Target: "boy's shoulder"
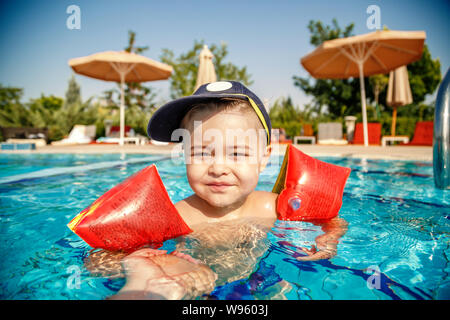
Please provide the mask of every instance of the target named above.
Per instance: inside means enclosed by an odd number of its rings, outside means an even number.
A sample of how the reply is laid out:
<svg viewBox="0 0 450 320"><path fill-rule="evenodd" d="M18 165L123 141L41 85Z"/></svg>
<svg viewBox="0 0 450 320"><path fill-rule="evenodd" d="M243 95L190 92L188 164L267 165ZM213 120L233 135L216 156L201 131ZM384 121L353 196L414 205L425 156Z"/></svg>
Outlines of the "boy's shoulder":
<svg viewBox="0 0 450 320"><path fill-rule="evenodd" d="M259 217L269 217L271 218L276 217L277 213L276 212L276 205L278 194L272 192L264 191L255 191L250 194L251 199L252 212Z"/></svg>
<svg viewBox="0 0 450 320"><path fill-rule="evenodd" d="M190 227L197 224L202 222L202 216L200 210L197 209L191 204L190 203L193 196L191 196L176 203L175 202L175 207L182 218Z"/></svg>

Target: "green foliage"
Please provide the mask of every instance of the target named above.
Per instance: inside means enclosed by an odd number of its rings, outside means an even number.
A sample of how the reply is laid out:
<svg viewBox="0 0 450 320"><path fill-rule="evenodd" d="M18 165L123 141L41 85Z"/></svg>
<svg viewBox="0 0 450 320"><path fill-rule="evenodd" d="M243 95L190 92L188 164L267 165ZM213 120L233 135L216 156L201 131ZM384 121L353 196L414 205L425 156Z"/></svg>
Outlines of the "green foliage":
<svg viewBox="0 0 450 320"><path fill-rule="evenodd" d="M270 109L269 116L271 120L272 128L283 128L286 130L286 134L290 137L296 136L300 135L302 128L303 124L308 123L312 123L313 118L313 111L311 107L307 106L302 110L299 109L298 106L294 106L291 97L284 97L276 100Z"/></svg>
<svg viewBox="0 0 450 320"><path fill-rule="evenodd" d="M164 49L160 59L163 62L172 66L174 71L170 79L170 95L172 99L190 95L194 92L196 82L199 63L199 55L204 45L204 41L194 41L193 48L185 53L181 53L177 58L171 49ZM225 62L228 52L227 44L223 43L219 45L212 44L209 48L214 56L213 62L215 67L216 75L218 81L223 80L232 80L239 81L248 86L252 84L252 82L245 66L240 68L230 62Z"/></svg>
<svg viewBox="0 0 450 320"><path fill-rule="evenodd" d="M425 43L424 47L422 57L421 59L415 62L408 65L408 72L411 89L414 103L418 104L425 101L426 95L431 94L435 91L442 79L440 69L440 62L438 58L433 60L430 52L427 45Z"/></svg>
<svg viewBox="0 0 450 320"><path fill-rule="evenodd" d="M28 116L28 111L26 107L22 105L20 101L23 94L23 89L19 88L11 87L5 87L0 84L0 126L5 127L13 127L28 126L31 124L30 120Z"/></svg>
<svg viewBox="0 0 450 320"><path fill-rule="evenodd" d="M308 28L311 34L310 41L311 44L317 47L325 41L334 39L339 38L348 37L353 35L354 24L352 23L348 25L343 29L339 26L337 21L334 17L332 20L332 26L328 25L324 26L320 20L316 21L310 20L309 25L308 23Z"/></svg>
<svg viewBox="0 0 450 320"><path fill-rule="evenodd" d="M313 96L312 106L315 112L319 115L327 114L333 119L349 115L353 115L361 111L359 79L345 79L341 80L329 79L318 79L312 82L310 78L303 78L294 76L294 85L303 90L305 94Z"/></svg>
<svg viewBox="0 0 450 320"><path fill-rule="evenodd" d="M8 110L11 106L15 104L19 104L22 96L23 94L23 89L19 88L11 87L4 87L0 83L0 110Z"/></svg>
<svg viewBox="0 0 450 320"><path fill-rule="evenodd" d="M79 103L82 101L81 96L81 92L80 88L75 79L75 75L72 75L71 80L70 78L68 88L66 92L66 97L65 104L69 105Z"/></svg>
<svg viewBox="0 0 450 320"><path fill-rule="evenodd" d="M0 85L1 108L0 113L0 126L9 127L25 127L48 128L49 138L50 141L59 140L67 136L72 128L76 124L94 124L103 126L104 112L98 104L93 104L90 99L83 103L79 94L79 87L73 76L69 83L65 99L51 95L47 96L42 94L40 98L32 99L27 103L23 104L20 100L23 94L23 90L19 88L4 87Z"/></svg>
<svg viewBox="0 0 450 320"><path fill-rule="evenodd" d="M369 82L370 86L372 89L374 94L375 102L378 103L379 95L387 86L389 82L389 76L384 74L377 74L369 77Z"/></svg>

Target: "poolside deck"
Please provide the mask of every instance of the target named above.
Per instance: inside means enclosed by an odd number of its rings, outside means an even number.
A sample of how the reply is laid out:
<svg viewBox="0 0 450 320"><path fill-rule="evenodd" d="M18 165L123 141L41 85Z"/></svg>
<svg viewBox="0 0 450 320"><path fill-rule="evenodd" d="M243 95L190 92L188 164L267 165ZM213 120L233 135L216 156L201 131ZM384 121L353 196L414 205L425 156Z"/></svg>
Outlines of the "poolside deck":
<svg viewBox="0 0 450 320"><path fill-rule="evenodd" d="M313 145L302 144L295 146L308 155L317 157L321 156L344 157L374 159L416 160L423 161L432 161L432 147L404 146L389 146L385 147L377 146L369 146L369 147L350 145L343 146ZM89 145L55 146L47 145L31 151L8 151L2 150L0 153L92 153L125 153L148 154L170 154L175 145L161 146L149 145L140 146L131 144L122 146L109 144L91 144ZM273 145L274 153L280 154L284 154L286 145Z"/></svg>

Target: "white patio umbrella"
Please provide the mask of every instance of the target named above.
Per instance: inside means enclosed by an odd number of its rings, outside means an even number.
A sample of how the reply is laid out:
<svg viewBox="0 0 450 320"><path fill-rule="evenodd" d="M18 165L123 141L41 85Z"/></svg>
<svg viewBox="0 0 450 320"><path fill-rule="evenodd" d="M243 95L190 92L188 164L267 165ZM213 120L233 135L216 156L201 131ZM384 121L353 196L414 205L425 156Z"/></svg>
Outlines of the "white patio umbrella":
<svg viewBox="0 0 450 320"><path fill-rule="evenodd" d="M390 72L388 88L387 94L386 101L389 106L393 107L393 114L391 128L391 135L395 136L396 127L397 111L398 106L404 106L412 103L413 101L411 90L409 82L408 73L406 65L404 65Z"/></svg>
<svg viewBox="0 0 450 320"><path fill-rule="evenodd" d="M422 55L423 47L426 36L425 31L404 31L380 30L371 33L355 36L325 41L312 52L302 58L301 63L306 70L315 78L328 79L344 79L352 77L359 77L360 81L361 99L363 124L364 142L365 146L368 146L368 136L364 77L376 74L387 73L396 68L420 59Z"/></svg>
<svg viewBox="0 0 450 320"><path fill-rule="evenodd" d="M90 77L106 81L120 82L121 86L120 124L120 146L124 143L125 118L124 87L125 82L142 82L159 80L163 80L169 78L172 72L173 68L166 64L152 60L146 57L125 51L107 51L69 60L69 66L77 73Z"/></svg>
<svg viewBox="0 0 450 320"><path fill-rule="evenodd" d="M212 61L214 57L212 53L209 49L207 45L204 45L203 49L199 55L199 65L196 83L195 90L199 89L198 88L202 85L207 83L216 82L217 80L214 65Z"/></svg>

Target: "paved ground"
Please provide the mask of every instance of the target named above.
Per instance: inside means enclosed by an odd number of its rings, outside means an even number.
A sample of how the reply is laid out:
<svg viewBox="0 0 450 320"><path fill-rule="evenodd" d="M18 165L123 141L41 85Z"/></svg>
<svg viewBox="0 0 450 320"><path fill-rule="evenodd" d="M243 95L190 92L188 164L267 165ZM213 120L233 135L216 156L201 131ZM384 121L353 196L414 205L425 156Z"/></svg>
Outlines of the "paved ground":
<svg viewBox="0 0 450 320"><path fill-rule="evenodd" d="M426 161L432 161L432 147L393 146L382 147L380 146L369 146L369 147L349 145L344 146L309 145L303 144L296 146L302 151L311 156L328 156L379 159L415 160ZM122 146L117 145L95 144L90 145L66 146L53 146L49 145L32 151L0 151L2 153L97 153L129 153L152 154L170 154L175 145L161 146L148 145L140 146L130 144ZM283 154L286 147L285 145L273 145L274 153L278 153Z"/></svg>
<svg viewBox="0 0 450 320"><path fill-rule="evenodd" d="M385 147L377 146L370 146L368 147L351 145L347 146L326 146L304 145L296 146L305 153L312 156L328 156L349 157L356 158L379 159L415 160L428 161L432 161L432 153L433 155L432 147L406 146L389 146Z"/></svg>

